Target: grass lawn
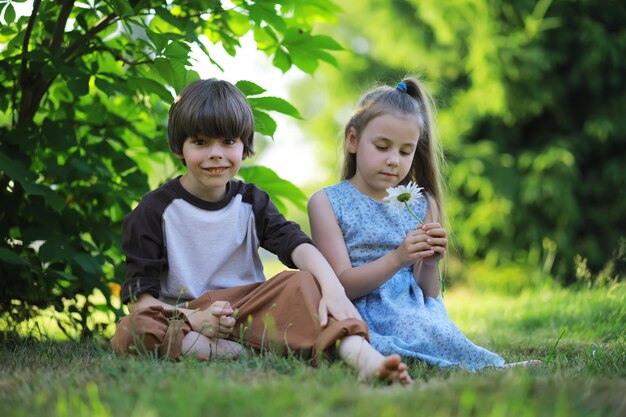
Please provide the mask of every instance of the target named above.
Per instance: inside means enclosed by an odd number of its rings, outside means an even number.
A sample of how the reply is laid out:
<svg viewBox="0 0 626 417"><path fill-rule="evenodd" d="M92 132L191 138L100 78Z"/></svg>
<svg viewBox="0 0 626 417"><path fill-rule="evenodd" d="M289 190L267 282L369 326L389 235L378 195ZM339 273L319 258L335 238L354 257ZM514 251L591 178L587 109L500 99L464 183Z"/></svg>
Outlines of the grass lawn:
<svg viewBox="0 0 626 417"><path fill-rule="evenodd" d="M543 367L503 371L491 370L474 373L428 367L418 362L409 363L415 384L410 387L358 383L354 371L340 363L326 363L317 369L290 358L245 355L237 361L204 363L188 359L173 363L144 358L120 359L113 356L105 341L83 343L3 339L0 343L0 416L292 416L586 416L626 416L626 285L588 290L549 289L528 291L515 296L456 289L447 292L445 300L451 317L472 340L499 353L509 361L539 358L545 363Z"/></svg>

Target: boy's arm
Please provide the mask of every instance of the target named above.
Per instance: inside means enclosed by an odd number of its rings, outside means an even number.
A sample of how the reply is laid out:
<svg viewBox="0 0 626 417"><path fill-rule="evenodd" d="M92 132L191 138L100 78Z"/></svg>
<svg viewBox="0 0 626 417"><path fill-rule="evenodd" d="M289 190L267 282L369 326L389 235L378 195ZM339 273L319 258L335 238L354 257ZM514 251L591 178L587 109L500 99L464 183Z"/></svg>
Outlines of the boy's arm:
<svg viewBox="0 0 626 417"><path fill-rule="evenodd" d="M315 277L321 288L322 296L318 310L321 326L324 327L328 324L328 314L332 315L335 319L340 320L351 318L362 319L354 306L347 297L344 289L331 267L321 253L311 244L305 243L296 247L292 253L292 259L294 263L300 270L309 272Z"/></svg>
<svg viewBox="0 0 626 417"><path fill-rule="evenodd" d="M329 313L337 320L349 318L360 318L358 311L346 296L345 291L329 264L319 251L312 245L312 241L300 228L298 224L286 220L270 199L267 193L254 186L250 186L250 192L254 202L254 210L258 236L262 247L278 256L285 265L312 273L320 285L322 292L322 299L318 310L321 326L327 326Z"/></svg>
<svg viewBox="0 0 626 417"><path fill-rule="evenodd" d="M122 248L125 256L126 278L122 288L122 302L128 304L135 301L141 294L148 293L158 299L161 286L159 277L162 272L167 269L167 260L162 228L162 209L158 202L154 202L151 195L147 195L142 199L137 207L123 219L123 237Z"/></svg>

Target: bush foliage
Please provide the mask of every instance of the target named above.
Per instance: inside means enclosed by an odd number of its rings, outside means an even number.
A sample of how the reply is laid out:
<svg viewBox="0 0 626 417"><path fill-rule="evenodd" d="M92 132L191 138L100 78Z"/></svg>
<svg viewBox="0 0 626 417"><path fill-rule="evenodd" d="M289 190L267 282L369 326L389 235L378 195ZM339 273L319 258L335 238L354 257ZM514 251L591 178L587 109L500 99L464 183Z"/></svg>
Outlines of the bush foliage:
<svg viewBox="0 0 626 417"><path fill-rule="evenodd" d="M314 22L334 20L337 7L329 1L261 1L177 0L170 2L151 0L115 0L92 2L34 0L28 15L18 15L15 0L0 3L3 22L0 31L0 202L0 317L20 322L51 306L70 317L69 325L88 335L99 325L87 319L97 310L122 312L111 303L112 290L123 282L123 263L120 251L121 219L150 187L178 173L179 167L169 155L166 138L167 109L178 91L200 76L190 68L192 45L211 59L211 51L219 46L235 57L241 36L249 34L278 68L285 72L293 65L311 74L321 62L336 63L330 52L341 48L332 38L311 33ZM268 112L278 112L300 118L298 111L283 99L267 96L264 89L249 80L236 83L253 105L258 134L273 136L277 125ZM240 175L253 177L261 186L267 183L273 198L281 208L286 200L302 207L306 196L298 189L265 167L247 166ZM104 301L88 297L95 292L103 293Z"/></svg>
<svg viewBox="0 0 626 417"><path fill-rule="evenodd" d="M447 212L452 225L452 243L469 265L450 260L460 275L469 275L474 271L509 271L500 277L504 285L524 286L538 277L554 277L565 283L574 281L577 254L583 257L594 275L601 270L613 278L626 276L624 251L619 242L626 233L626 118L626 58L626 3L617 1L556 0L472 1L377 0L374 8L370 2L342 2L346 12L339 31L328 29L355 51L340 62L342 72L325 72L328 87L326 94L313 86L303 94L311 103L327 102L314 134L325 139L328 152L323 158L335 165L338 133L359 93L380 80L394 86L407 72L420 74L438 102L438 121L447 161ZM302 101L300 108L312 119L320 107L308 106ZM377 24L361 24L366 20Z"/></svg>

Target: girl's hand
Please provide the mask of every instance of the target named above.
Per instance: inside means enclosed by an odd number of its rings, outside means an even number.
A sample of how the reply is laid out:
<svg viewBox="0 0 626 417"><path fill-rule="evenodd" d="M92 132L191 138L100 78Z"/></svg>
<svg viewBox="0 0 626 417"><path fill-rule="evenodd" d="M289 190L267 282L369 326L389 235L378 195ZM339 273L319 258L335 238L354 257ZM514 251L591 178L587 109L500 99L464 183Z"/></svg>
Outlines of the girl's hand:
<svg viewBox="0 0 626 417"><path fill-rule="evenodd" d="M429 251L431 254L423 258L423 262L426 264L431 264L437 262L437 256L434 254L438 254L440 258L444 258L446 253L448 241L447 240L447 233L440 223L435 222L433 223L428 223L418 226L418 231L420 231L426 244L429 246Z"/></svg>
<svg viewBox="0 0 626 417"><path fill-rule="evenodd" d="M401 267L405 267L414 263L418 260L433 256L436 253L431 244L427 241L434 239L428 235L426 231L421 228L424 227L420 225L416 230L409 232L404 240L394 253Z"/></svg>

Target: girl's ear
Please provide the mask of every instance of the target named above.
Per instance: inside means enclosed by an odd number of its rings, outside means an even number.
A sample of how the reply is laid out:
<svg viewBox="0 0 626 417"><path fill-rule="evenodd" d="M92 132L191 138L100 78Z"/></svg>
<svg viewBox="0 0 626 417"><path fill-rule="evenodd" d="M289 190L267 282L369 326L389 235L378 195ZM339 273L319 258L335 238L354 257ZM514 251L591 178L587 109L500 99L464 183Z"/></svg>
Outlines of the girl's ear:
<svg viewBox="0 0 626 417"><path fill-rule="evenodd" d="M356 154L358 146L358 136L356 131L354 127L350 127L347 133L346 140L346 146L347 152L351 153L352 154Z"/></svg>

